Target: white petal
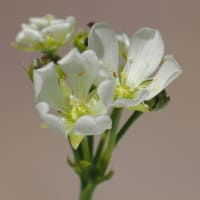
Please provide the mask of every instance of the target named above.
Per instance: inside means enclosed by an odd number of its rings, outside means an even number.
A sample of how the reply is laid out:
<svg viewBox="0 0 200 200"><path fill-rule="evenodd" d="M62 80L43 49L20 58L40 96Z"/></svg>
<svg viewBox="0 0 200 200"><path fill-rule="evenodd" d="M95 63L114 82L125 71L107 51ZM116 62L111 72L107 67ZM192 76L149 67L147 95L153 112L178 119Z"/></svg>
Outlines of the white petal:
<svg viewBox="0 0 200 200"><path fill-rule="evenodd" d="M65 23L61 24L57 24L53 25L47 27L42 30L41 29L41 34L44 39L47 36L53 37L54 40L59 43L63 43L63 45L66 41L67 43L68 36L69 38L68 34L71 34L71 28L72 28L70 24L69 23Z"/></svg>
<svg viewBox="0 0 200 200"><path fill-rule="evenodd" d="M66 137L68 133L65 127L65 120L61 118L60 118L55 115L49 113L49 106L48 104L44 102L41 102L36 105L36 109L41 119L49 128L53 128L57 130L63 135Z"/></svg>
<svg viewBox="0 0 200 200"><path fill-rule="evenodd" d="M131 107L136 106L140 104L148 97L149 93L149 91L147 90L142 90L144 91L139 91L139 93L138 93L136 98L132 99L118 98L113 104L113 106L118 107Z"/></svg>
<svg viewBox="0 0 200 200"><path fill-rule="evenodd" d="M66 75L66 79L72 90L73 95L75 96L83 102L86 101L89 91L97 76L99 67L98 61L96 56L94 52L90 50L86 51L85 52L81 54L75 49L71 50L66 56L61 59L58 63L62 68L64 71Z"/></svg>
<svg viewBox="0 0 200 200"><path fill-rule="evenodd" d="M128 99L122 98L118 98L118 99L114 101L113 106L116 107L130 107L135 106L141 103L137 100Z"/></svg>
<svg viewBox="0 0 200 200"><path fill-rule="evenodd" d="M154 78L154 80L151 85L150 84L148 88L146 88L149 92L149 96L145 99L148 100L152 98L162 91L164 89L175 79L181 74L182 70L178 63L177 63L173 57L167 57L164 61L164 62L161 66L158 72Z"/></svg>
<svg viewBox="0 0 200 200"><path fill-rule="evenodd" d="M138 31L135 34L131 40L130 49L129 47L128 55L128 59L126 67L125 66L128 77L127 78L127 84L131 85L133 87L137 87L140 83L146 79L156 70L159 65L164 54L164 43L159 31L154 29L148 28L143 28Z"/></svg>
<svg viewBox="0 0 200 200"><path fill-rule="evenodd" d="M64 20L68 23L69 23L72 28L75 28L76 24L76 18L74 16L70 16L66 18L68 19Z"/></svg>
<svg viewBox="0 0 200 200"><path fill-rule="evenodd" d="M103 115L102 116L96 117L95 118L90 116L84 116L80 118L77 121L74 128L74 133L86 135L95 135L103 133L106 130L111 128L112 122L109 116Z"/></svg>
<svg viewBox="0 0 200 200"><path fill-rule="evenodd" d="M103 81L99 86L98 89L98 94L100 98L103 102L106 107L109 108L110 105L112 104L114 96L114 87L115 85L114 80L107 80Z"/></svg>
<svg viewBox="0 0 200 200"><path fill-rule="evenodd" d="M118 45L116 37L116 35L114 32L107 24L103 23L96 23L92 28L89 34L88 43L88 45L89 49L93 49L96 53L98 58L102 61L102 65L110 70L111 74L114 72L117 73L118 71L118 56L119 54L118 49Z"/></svg>
<svg viewBox="0 0 200 200"><path fill-rule="evenodd" d="M61 90L59 86L56 74L55 69L54 63L49 63L49 64L45 66L40 69L36 70L34 70L34 80L35 94L36 102L40 102L42 101L46 102L52 107L57 109L61 108L64 103L64 97L61 92Z"/></svg>
<svg viewBox="0 0 200 200"><path fill-rule="evenodd" d="M21 32L19 32L16 38L16 41L18 45L21 45L26 47L30 47L38 43L39 42L41 42L41 38L39 32L30 28L26 27L28 28L24 28Z"/></svg>
<svg viewBox="0 0 200 200"><path fill-rule="evenodd" d="M106 113L107 113L107 109L104 104L100 99L99 101L95 103L90 105L89 110L89 112L93 114L93 116L97 116L102 115Z"/></svg>
<svg viewBox="0 0 200 200"><path fill-rule="evenodd" d="M38 17L34 17L29 19L31 25L35 26L35 28L36 26L38 30L39 30L49 25L49 21L44 17L45 18Z"/></svg>

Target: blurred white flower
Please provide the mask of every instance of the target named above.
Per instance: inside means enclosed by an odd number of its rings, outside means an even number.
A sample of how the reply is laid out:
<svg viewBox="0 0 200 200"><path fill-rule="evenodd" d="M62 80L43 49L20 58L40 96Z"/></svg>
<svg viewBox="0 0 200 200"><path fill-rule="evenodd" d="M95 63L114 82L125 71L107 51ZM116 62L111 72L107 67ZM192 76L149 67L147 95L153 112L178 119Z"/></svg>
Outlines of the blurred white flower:
<svg viewBox="0 0 200 200"><path fill-rule="evenodd" d="M114 101L113 106L120 107L135 107L147 100L150 100L168 86L182 71L181 67L177 63L172 56L164 56L164 43L159 31L151 28L143 28L137 31L129 41L127 37L125 37L126 45L128 49L127 56L127 61L122 71L118 74L119 68L119 50L118 43L115 32L105 23L96 23L90 31L88 42L89 48L95 51L102 67L102 76L110 81L110 87L114 87L113 99Z"/></svg>
<svg viewBox="0 0 200 200"><path fill-rule="evenodd" d="M40 69L34 70L34 80L36 103L36 108L42 120L48 127L56 129L65 136L69 135L73 147L77 148L79 144L85 135L94 135L103 133L107 129L111 129L111 120L107 113L108 105L107 101L109 101L108 95L110 91L105 90L110 83L107 79L95 87L94 86L94 82L98 75L99 67L98 60L95 53L91 50L88 50L81 54L75 49L73 49L64 57L59 61L57 65L52 62L48 64ZM49 110L54 109L54 114Z"/></svg>
<svg viewBox="0 0 200 200"><path fill-rule="evenodd" d="M59 48L67 44L75 31L76 23L75 17L71 16L66 19L57 19L53 17L55 16L49 15L46 16L41 18L37 17L29 19L30 24L22 24L22 29L18 34L17 33L15 47L25 51L40 51L49 53L57 51Z"/></svg>

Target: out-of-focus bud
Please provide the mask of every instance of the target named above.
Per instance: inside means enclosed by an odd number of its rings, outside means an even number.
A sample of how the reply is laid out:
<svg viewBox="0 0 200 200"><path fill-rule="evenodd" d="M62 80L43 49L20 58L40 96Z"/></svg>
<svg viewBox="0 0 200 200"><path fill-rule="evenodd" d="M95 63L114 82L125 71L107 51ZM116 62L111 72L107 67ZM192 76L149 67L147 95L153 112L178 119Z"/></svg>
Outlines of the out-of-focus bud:
<svg viewBox="0 0 200 200"><path fill-rule="evenodd" d="M30 23L26 24L22 24L22 30L17 34L15 43L13 46L21 50L26 51L40 51L48 54L50 53L52 54L56 52L60 47L64 46L69 42L73 35L75 31L76 25L76 21L75 17L71 16L66 19L58 19L51 15L48 15L44 17L38 17L30 18L29 21Z"/></svg>
<svg viewBox="0 0 200 200"><path fill-rule="evenodd" d="M88 32L86 32L82 30L80 30L75 36L73 42L75 47L81 52L85 51L87 49L88 45Z"/></svg>

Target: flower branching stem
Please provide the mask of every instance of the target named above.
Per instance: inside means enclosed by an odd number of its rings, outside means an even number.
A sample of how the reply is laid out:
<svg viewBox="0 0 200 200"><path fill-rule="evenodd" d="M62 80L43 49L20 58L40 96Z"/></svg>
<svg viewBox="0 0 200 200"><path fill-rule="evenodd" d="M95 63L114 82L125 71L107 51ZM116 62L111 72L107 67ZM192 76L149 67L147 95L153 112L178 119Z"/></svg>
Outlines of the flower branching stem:
<svg viewBox="0 0 200 200"><path fill-rule="evenodd" d="M112 123L112 129L110 131L109 137L106 149L105 150L101 155L100 161L102 173L103 172L104 174L107 168L115 146L116 136L117 138L117 132L121 116L123 109L121 108L114 108L111 115Z"/></svg>
<svg viewBox="0 0 200 200"><path fill-rule="evenodd" d="M82 142L81 145L82 150L83 154L83 159L86 161L90 161L91 159L91 155L89 146L88 139L89 138L85 137Z"/></svg>
<svg viewBox="0 0 200 200"><path fill-rule="evenodd" d="M81 143L77 150L73 150L75 162L74 167L80 178L80 193L79 200L92 200L93 193L97 186L99 184L111 178L113 174L113 171L107 171L112 154L116 146L123 137L130 127L142 114L142 112L135 111L129 118L125 123L119 131L120 120L123 110L122 108L114 108L111 114L112 124L112 129L108 130L102 134L100 141L96 148L96 151L94 151L94 136L86 136Z"/></svg>
<svg viewBox="0 0 200 200"><path fill-rule="evenodd" d="M127 121L122 127L119 131L116 138L115 142L115 146L117 145L122 138L126 133L131 126L143 113L144 112L135 111L129 118Z"/></svg>

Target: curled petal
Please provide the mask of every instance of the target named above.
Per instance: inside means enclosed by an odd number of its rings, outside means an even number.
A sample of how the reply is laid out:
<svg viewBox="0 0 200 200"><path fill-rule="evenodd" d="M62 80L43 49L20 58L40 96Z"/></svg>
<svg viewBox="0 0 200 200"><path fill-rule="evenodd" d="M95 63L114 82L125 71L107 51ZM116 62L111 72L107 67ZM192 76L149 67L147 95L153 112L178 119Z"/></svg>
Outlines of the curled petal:
<svg viewBox="0 0 200 200"><path fill-rule="evenodd" d="M52 107L59 110L60 108L60 106L64 104L64 97L59 86L56 74L55 69L54 63L52 62L38 70L34 70L34 80L35 94L36 102L42 102L42 101L46 102Z"/></svg>
<svg viewBox="0 0 200 200"><path fill-rule="evenodd" d="M55 115L49 113L49 109L50 109L48 104L44 102L39 102L41 103L36 104L36 109L41 119L49 128L53 128L60 132L60 133L66 137L68 134L68 133L65 127L65 120L61 118L60 118Z"/></svg>
<svg viewBox="0 0 200 200"><path fill-rule="evenodd" d="M106 68L108 68L111 73L115 72L116 74L118 71L118 56L119 54L118 49L118 45L116 37L116 35L114 32L107 24L103 23L98 23L94 25L89 34L88 43L88 47L96 52L98 58L102 61L102 65Z"/></svg>
<svg viewBox="0 0 200 200"><path fill-rule="evenodd" d="M88 115L86 116L84 116L78 119L75 125L74 129L74 133L78 134L87 135L96 135L101 134L106 130L111 128L112 124L112 122L109 116L104 115L96 117L92 117Z"/></svg>
<svg viewBox="0 0 200 200"><path fill-rule="evenodd" d="M100 98L103 102L106 107L109 108L110 105L112 104L114 96L114 89L115 85L114 80L106 80L104 81L99 85L98 90L98 94Z"/></svg>

